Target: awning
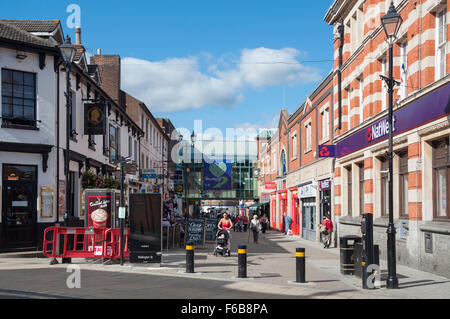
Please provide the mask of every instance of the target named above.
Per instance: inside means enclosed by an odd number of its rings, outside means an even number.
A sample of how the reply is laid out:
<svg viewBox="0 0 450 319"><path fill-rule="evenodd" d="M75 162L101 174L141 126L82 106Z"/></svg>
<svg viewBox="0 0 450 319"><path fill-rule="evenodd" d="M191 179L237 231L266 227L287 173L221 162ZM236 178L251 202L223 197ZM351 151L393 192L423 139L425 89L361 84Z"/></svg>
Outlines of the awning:
<svg viewBox="0 0 450 319"><path fill-rule="evenodd" d="M255 210L260 207L266 205L267 205L270 203L268 202L264 203L261 203L253 205L248 208L251 210Z"/></svg>

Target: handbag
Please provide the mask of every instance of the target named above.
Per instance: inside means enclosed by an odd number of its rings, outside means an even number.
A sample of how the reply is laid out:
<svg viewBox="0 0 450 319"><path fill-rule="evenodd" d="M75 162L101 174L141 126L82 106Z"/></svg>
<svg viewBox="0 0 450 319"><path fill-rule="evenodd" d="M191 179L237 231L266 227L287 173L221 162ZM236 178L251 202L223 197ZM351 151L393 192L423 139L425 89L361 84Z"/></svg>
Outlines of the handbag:
<svg viewBox="0 0 450 319"><path fill-rule="evenodd" d="M327 231L326 226L322 224L320 225L319 226L319 231L322 233L326 233Z"/></svg>

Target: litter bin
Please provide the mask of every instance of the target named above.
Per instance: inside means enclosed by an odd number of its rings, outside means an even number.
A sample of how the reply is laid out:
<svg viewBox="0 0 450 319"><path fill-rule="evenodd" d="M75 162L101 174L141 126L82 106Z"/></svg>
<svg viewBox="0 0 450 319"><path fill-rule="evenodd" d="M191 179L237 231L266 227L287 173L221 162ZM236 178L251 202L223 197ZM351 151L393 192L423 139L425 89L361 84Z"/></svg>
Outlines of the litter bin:
<svg viewBox="0 0 450 319"><path fill-rule="evenodd" d="M362 238L358 236L354 235L349 235L340 237L340 253L341 273L345 275L354 274L355 267L354 254L354 248L356 243L361 243Z"/></svg>

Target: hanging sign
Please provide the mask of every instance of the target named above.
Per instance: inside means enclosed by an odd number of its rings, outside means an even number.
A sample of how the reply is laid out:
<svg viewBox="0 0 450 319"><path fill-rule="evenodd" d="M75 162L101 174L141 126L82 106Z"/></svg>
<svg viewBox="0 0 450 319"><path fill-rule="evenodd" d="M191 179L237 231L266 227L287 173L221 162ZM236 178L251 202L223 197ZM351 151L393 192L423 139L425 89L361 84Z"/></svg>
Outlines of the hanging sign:
<svg viewBox="0 0 450 319"><path fill-rule="evenodd" d="M101 103L86 103L84 106L85 121L84 126L84 135L106 135L106 123L105 108L105 104Z"/></svg>

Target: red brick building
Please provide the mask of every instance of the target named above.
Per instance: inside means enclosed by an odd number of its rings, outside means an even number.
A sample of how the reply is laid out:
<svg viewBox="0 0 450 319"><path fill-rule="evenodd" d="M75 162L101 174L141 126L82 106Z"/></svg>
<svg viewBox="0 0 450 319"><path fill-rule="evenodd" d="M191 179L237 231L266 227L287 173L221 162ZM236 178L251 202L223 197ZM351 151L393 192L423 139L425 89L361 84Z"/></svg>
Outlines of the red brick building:
<svg viewBox="0 0 450 319"><path fill-rule="evenodd" d="M381 258L386 259L386 251L388 216L388 91L380 75L388 75L388 47L380 19L390 7L391 0L334 0L323 19L334 28L334 69L292 115L283 109L280 116L278 131L269 139L259 141L260 168L264 168L260 180L261 193L270 191L264 188L267 182L275 182L277 190L271 190L271 224L277 229L283 230L283 215L288 214L293 220L292 232L304 238L319 241L317 225L325 213L330 211L337 230L335 236L354 234L361 235L361 214L368 213L374 214L374 242L380 246ZM418 1L396 0L394 4L403 21L394 47L393 76L400 84L394 90L394 216L397 233L396 245L398 262L427 271L450 277L450 206L448 202L450 195L450 99L450 47L448 39L450 14L449 0L422 0ZM336 159L322 159L317 156L317 145L334 144L336 152ZM338 33L343 26L343 37Z"/></svg>

